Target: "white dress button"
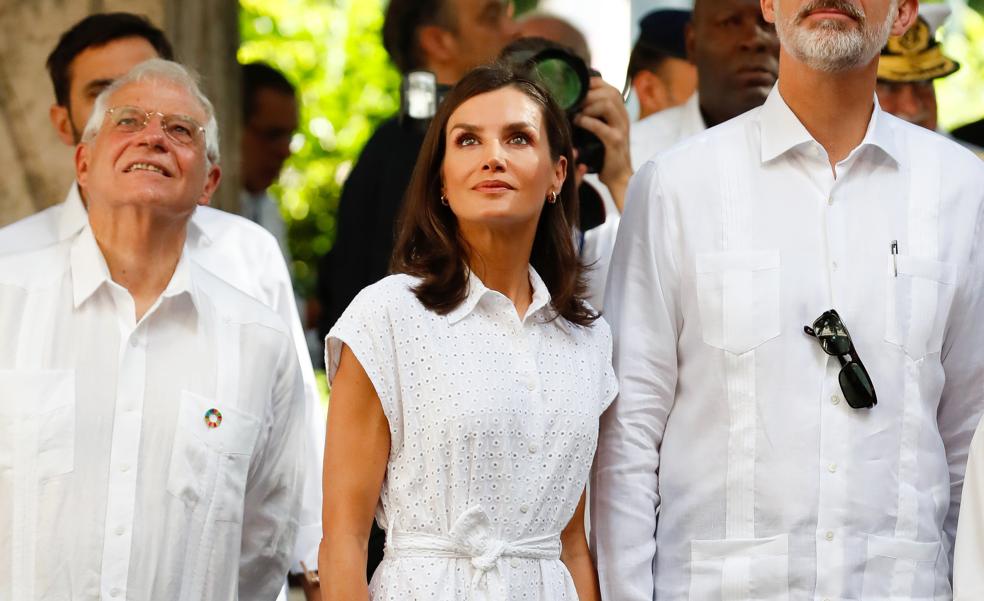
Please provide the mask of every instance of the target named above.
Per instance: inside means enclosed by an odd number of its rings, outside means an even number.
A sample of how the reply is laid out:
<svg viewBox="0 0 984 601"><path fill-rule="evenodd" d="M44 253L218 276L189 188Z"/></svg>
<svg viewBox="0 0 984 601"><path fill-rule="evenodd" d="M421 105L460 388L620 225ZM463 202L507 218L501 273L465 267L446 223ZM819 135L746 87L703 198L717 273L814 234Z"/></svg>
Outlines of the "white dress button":
<svg viewBox="0 0 984 601"><path fill-rule="evenodd" d="M125 528L122 526L118 526L115 530L115 534L118 536L122 536L125 532Z"/></svg>
<svg viewBox="0 0 984 601"><path fill-rule="evenodd" d="M139 340L135 337L131 337L130 340L130 346L134 348L135 348L140 345L139 344Z"/></svg>
<svg viewBox="0 0 984 601"><path fill-rule="evenodd" d="M831 396L830 401L833 405L836 405L840 403L840 396L835 394Z"/></svg>
<svg viewBox="0 0 984 601"><path fill-rule="evenodd" d="M828 465L828 471L831 473L836 473L837 469L837 465L836 463L832 463Z"/></svg>
<svg viewBox="0 0 984 601"><path fill-rule="evenodd" d="M519 507L521 513L527 513L529 509L527 505L525 504L524 504Z"/></svg>
<svg viewBox="0 0 984 601"><path fill-rule="evenodd" d="M528 390L532 391L535 389L536 385L534 381L530 380L528 380L526 386Z"/></svg>
<svg viewBox="0 0 984 601"><path fill-rule="evenodd" d="M129 464L124 464L120 466L120 471L124 473L129 471L131 469L130 468Z"/></svg>
<svg viewBox="0 0 984 601"><path fill-rule="evenodd" d="M834 537L834 532L832 531L827 531L825 535L825 539L828 541L833 541Z"/></svg>
<svg viewBox="0 0 984 601"><path fill-rule="evenodd" d="M530 444L529 447L529 452L532 454L536 454L539 450L538 445L534 444Z"/></svg>
<svg viewBox="0 0 984 601"><path fill-rule="evenodd" d="M519 566L519 562L518 558L513 557L509 559L509 563L511 567L515 568Z"/></svg>

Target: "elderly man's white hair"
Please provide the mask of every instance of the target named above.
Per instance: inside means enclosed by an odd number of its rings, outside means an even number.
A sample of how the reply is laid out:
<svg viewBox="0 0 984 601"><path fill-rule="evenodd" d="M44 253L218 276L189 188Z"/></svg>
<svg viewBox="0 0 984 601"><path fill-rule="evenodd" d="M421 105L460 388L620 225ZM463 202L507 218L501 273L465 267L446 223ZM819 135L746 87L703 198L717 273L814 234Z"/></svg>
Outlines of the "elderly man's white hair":
<svg viewBox="0 0 984 601"><path fill-rule="evenodd" d="M127 74L116 80L99 94L94 104L93 110L83 132L81 139L85 143L91 140L102 126L106 115L108 100L113 93L125 86L130 84L149 81L162 81L177 85L188 91L199 103L208 117L204 127L206 158L209 164L217 164L220 158L218 128L212 104L200 89L197 74L178 63L158 58L154 58L143 62L132 68Z"/></svg>

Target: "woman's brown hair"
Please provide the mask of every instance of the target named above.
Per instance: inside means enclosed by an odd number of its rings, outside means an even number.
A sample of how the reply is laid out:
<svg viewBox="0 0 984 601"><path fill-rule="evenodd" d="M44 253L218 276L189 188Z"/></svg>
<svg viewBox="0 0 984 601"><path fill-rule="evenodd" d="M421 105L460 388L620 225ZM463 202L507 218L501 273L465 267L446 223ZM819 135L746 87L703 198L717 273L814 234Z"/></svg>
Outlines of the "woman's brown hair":
<svg viewBox="0 0 984 601"><path fill-rule="evenodd" d="M567 158L567 174L556 203L546 205L541 212L530 257L530 263L543 280L551 295L551 304L556 313L575 324L587 326L599 317L584 301L583 269L573 243L573 224L577 223L578 203L574 172L575 167L569 127L565 115L543 87L523 69L505 64L494 64L473 69L458 82L441 104L426 134L405 198L398 237L391 263L391 272L419 276L422 280L413 290L423 306L440 314L447 314L464 301L468 292L468 251L466 242L461 238L456 217L441 201L441 171L446 149L446 127L451 115L459 106L472 97L507 87L517 88L541 107L552 161Z"/></svg>

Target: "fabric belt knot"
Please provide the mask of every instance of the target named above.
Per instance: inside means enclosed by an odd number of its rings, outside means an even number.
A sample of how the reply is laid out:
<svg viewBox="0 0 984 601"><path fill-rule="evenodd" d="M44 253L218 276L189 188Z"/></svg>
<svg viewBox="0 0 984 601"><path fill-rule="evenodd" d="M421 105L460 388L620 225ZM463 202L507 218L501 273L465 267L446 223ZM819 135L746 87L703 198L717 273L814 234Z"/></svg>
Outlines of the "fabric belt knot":
<svg viewBox="0 0 984 601"><path fill-rule="evenodd" d="M401 531L395 525L388 530L386 556L393 558L444 558L469 559L474 572L471 579L470 599L474 601L499 600L505 598L506 592L499 564L502 558L552 559L557 561L560 556L560 544L559 533L506 542L493 536L493 527L489 516L479 504L463 512L455 521L447 536Z"/></svg>

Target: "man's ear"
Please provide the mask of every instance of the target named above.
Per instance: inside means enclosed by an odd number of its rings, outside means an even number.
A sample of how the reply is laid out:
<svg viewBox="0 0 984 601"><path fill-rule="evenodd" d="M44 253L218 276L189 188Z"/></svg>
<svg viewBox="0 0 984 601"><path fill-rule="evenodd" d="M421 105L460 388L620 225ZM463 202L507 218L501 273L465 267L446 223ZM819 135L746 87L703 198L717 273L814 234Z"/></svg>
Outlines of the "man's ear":
<svg viewBox="0 0 984 601"><path fill-rule="evenodd" d="M75 145L75 138L68 107L56 103L51 105L49 112L49 117L53 127L60 140L65 144L71 146Z"/></svg>
<svg viewBox="0 0 984 601"><path fill-rule="evenodd" d="M776 23L775 7L774 2L777 0L760 0L760 5L763 17L766 22L774 24Z"/></svg>
<svg viewBox="0 0 984 601"><path fill-rule="evenodd" d="M221 168L217 165L212 165L208 171L203 191L197 202L198 205L205 206L209 204L211 199L221 180Z"/></svg>
<svg viewBox="0 0 984 601"><path fill-rule="evenodd" d="M433 63L446 63L452 60L456 52L456 47L453 34L447 30L435 25L427 25L420 27L418 33L419 45L425 55L424 60L424 64Z"/></svg>
<svg viewBox="0 0 984 601"><path fill-rule="evenodd" d="M900 36L906 32L916 22L918 15L918 0L899 0L897 14L892 26L891 36Z"/></svg>
<svg viewBox="0 0 984 601"><path fill-rule="evenodd" d="M87 188L87 179L90 167L89 162L89 149L87 143L81 143L76 147L74 156L76 175L76 179L81 189Z"/></svg>
<svg viewBox="0 0 984 601"><path fill-rule="evenodd" d="M637 96L642 113L651 114L667 108L670 102L668 87L661 77L651 71L641 70L634 78L632 84Z"/></svg>

